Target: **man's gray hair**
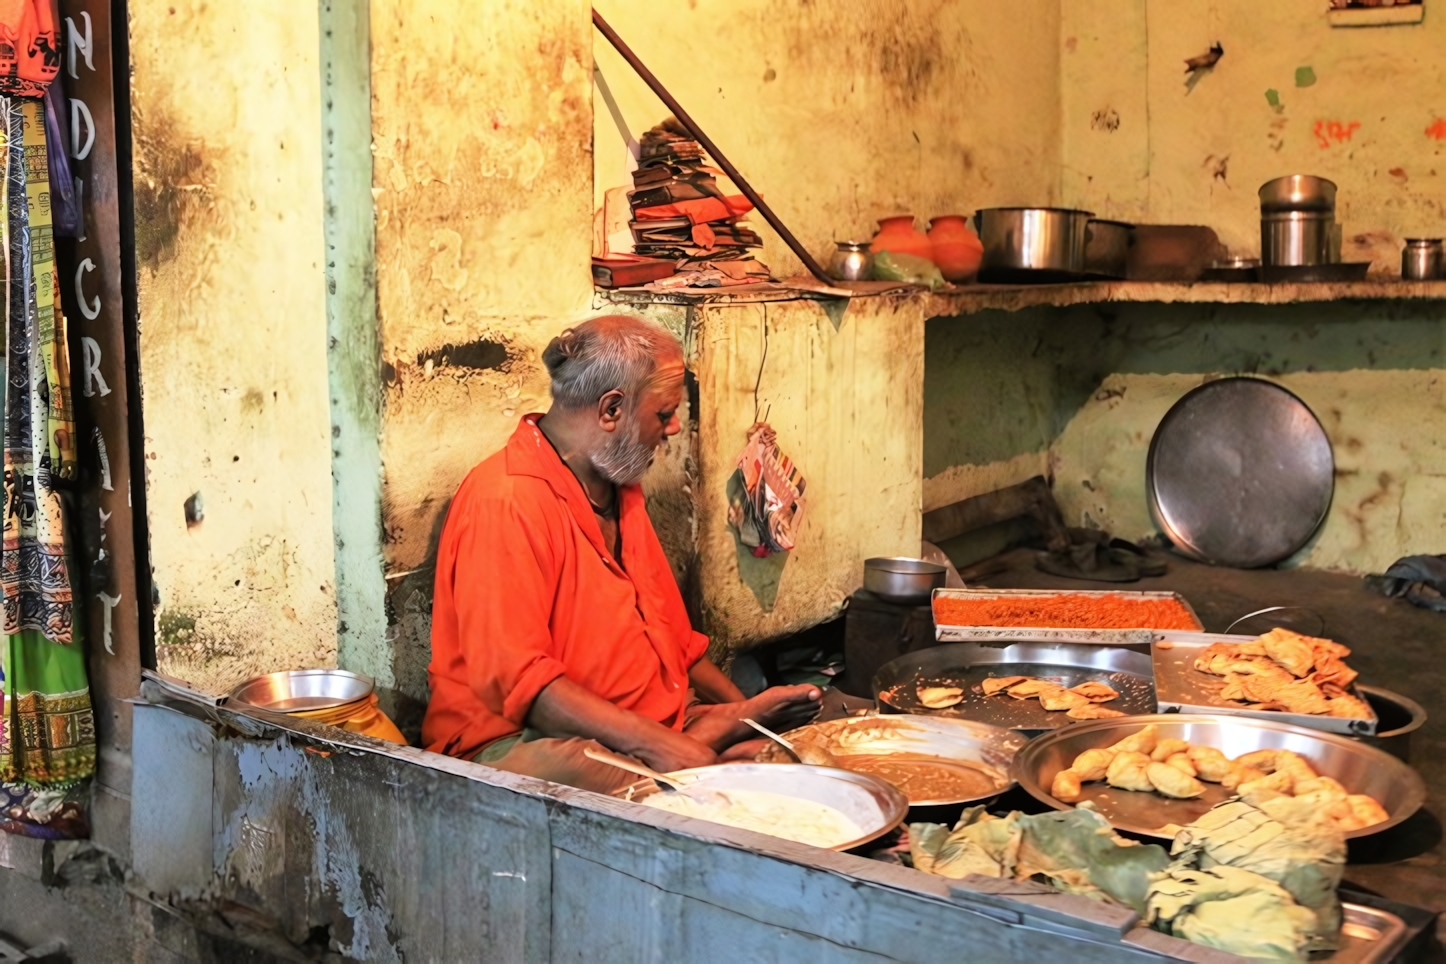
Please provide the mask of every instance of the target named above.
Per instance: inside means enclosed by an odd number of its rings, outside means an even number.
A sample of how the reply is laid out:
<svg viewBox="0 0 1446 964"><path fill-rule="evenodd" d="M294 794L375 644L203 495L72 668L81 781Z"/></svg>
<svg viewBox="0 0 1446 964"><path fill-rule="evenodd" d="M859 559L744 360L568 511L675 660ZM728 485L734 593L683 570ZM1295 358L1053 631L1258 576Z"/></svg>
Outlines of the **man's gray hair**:
<svg viewBox="0 0 1446 964"><path fill-rule="evenodd" d="M652 377L660 360L681 355L680 343L668 330L654 323L631 316L615 315L595 318L563 332L549 343L542 356L550 375L553 401L562 407L574 409L592 406L608 391L622 390L632 406Z"/></svg>

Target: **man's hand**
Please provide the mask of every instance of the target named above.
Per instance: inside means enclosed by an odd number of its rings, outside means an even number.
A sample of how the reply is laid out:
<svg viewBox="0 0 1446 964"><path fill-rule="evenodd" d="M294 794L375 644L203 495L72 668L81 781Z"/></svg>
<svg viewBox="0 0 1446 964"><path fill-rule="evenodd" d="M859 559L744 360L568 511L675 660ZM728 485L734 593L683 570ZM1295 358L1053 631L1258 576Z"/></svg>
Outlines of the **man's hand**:
<svg viewBox="0 0 1446 964"><path fill-rule="evenodd" d="M655 769L664 772L713 764L717 761L713 749L696 739L673 730L641 715L618 707L564 677L559 677L543 689L534 701L527 717L527 724L549 737L564 738L577 737L594 740L611 750L637 757Z"/></svg>
<svg viewBox="0 0 1446 964"><path fill-rule="evenodd" d="M661 732L656 734L644 744L625 751L637 757L655 770L665 773L697 767L709 766L717 762L717 756L713 750L691 737L662 727Z"/></svg>

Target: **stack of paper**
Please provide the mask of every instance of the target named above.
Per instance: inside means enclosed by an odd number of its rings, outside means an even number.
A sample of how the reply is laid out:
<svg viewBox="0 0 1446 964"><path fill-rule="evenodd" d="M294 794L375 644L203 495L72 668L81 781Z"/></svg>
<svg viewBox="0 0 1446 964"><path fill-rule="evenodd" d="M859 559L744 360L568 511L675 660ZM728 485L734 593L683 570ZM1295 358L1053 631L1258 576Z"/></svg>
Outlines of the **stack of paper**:
<svg viewBox="0 0 1446 964"><path fill-rule="evenodd" d="M703 149L674 118L670 118L641 136L639 165L634 174L634 189L629 195L636 254L676 260L683 269L696 263L754 260L750 250L761 246L761 238L741 221L752 209L752 204L742 195L726 195L716 181L723 173L709 166Z"/></svg>

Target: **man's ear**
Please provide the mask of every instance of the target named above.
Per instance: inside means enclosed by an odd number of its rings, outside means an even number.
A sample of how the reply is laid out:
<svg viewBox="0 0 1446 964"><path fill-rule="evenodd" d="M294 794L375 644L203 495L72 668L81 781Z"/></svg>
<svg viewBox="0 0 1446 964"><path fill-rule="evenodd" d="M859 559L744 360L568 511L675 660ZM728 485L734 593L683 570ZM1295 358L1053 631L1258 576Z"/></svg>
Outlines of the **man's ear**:
<svg viewBox="0 0 1446 964"><path fill-rule="evenodd" d="M625 396L621 390L614 389L605 394L599 399L598 408L598 426L607 432L612 432L616 427L622 416L624 410Z"/></svg>

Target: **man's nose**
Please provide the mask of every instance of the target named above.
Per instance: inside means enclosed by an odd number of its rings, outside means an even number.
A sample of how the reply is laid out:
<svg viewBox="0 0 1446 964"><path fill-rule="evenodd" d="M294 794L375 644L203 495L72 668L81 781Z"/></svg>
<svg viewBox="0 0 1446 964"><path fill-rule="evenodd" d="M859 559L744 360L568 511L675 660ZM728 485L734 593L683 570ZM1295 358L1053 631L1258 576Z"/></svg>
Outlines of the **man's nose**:
<svg viewBox="0 0 1446 964"><path fill-rule="evenodd" d="M681 421L675 413L670 419L664 429L664 437L666 438L678 434L681 430Z"/></svg>

